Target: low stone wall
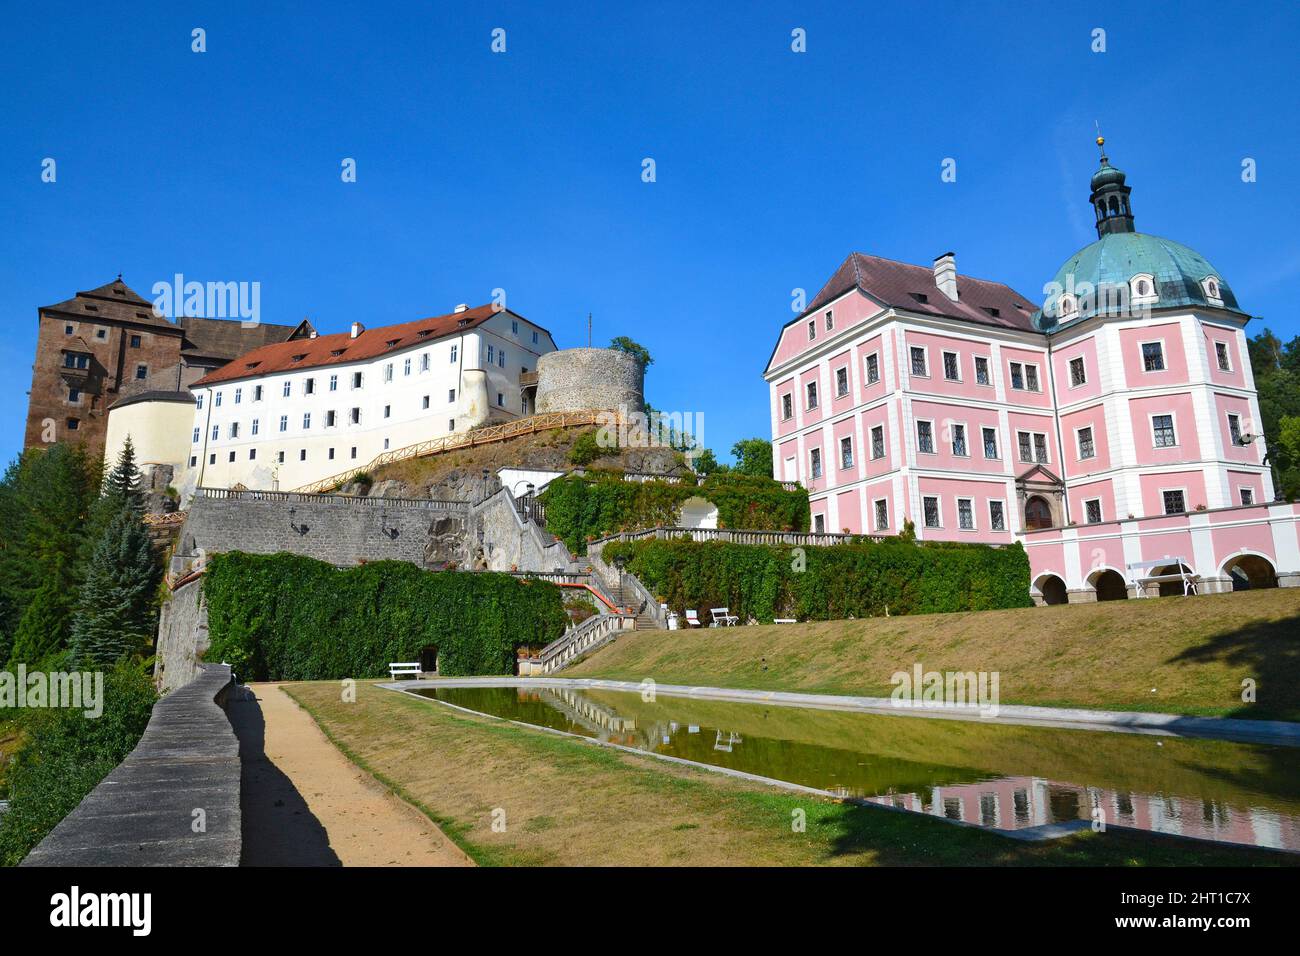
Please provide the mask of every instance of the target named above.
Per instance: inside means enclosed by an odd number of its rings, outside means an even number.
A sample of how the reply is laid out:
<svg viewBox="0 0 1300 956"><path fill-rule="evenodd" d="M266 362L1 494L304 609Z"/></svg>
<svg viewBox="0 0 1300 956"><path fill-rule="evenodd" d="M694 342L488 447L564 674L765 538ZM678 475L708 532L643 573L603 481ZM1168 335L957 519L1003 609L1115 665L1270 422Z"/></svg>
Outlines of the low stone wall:
<svg viewBox="0 0 1300 956"><path fill-rule="evenodd" d="M231 684L230 668L222 665L201 665L198 678L159 700L138 746L24 859L22 866L237 866L241 854L240 765L239 745L222 706Z"/></svg>
<svg viewBox="0 0 1300 956"><path fill-rule="evenodd" d="M249 492L208 496L201 489L192 500L177 552L178 559L237 550L254 554L271 554L283 551L307 556L345 567L364 561L395 559L430 567L465 559L466 504L402 499L372 499L330 495L268 495Z"/></svg>
<svg viewBox="0 0 1300 956"><path fill-rule="evenodd" d="M155 681L161 691L168 692L181 688L197 678L200 672L199 656L208 646L208 624L206 604L203 600L203 577L197 577L174 591L161 608L156 655Z"/></svg>
<svg viewBox="0 0 1300 956"><path fill-rule="evenodd" d="M551 572L558 570L580 570L583 566L577 563L564 544L532 522L524 520L519 514L509 490L503 489L470 509L468 524L475 536L474 552L470 564L476 568L497 571L528 571ZM477 533L481 529L484 534L482 554L477 553Z"/></svg>

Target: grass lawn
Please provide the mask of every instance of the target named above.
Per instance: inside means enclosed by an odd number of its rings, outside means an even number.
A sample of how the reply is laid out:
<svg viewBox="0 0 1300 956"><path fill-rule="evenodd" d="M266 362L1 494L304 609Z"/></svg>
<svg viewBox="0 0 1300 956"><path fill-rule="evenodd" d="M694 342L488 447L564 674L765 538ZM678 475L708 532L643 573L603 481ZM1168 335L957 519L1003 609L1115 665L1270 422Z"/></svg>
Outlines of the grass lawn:
<svg viewBox="0 0 1300 956"><path fill-rule="evenodd" d="M463 713L430 702L361 683L355 703L343 703L337 681L284 685L345 754L424 812L480 864L511 865L1294 865L1292 855L1112 832L1086 833L1047 843L1028 844L926 818L796 794ZM806 813L806 832L793 832L794 811ZM504 812L505 832L493 830L494 811Z"/></svg>
<svg viewBox="0 0 1300 956"><path fill-rule="evenodd" d="M890 675L921 663L927 671L999 671L1001 703L1151 711L1246 718L1300 720L1300 589L1274 589L1190 598L1177 597L1036 608L683 631L644 631L625 636L558 675L566 677L599 677L636 681L651 678L662 683L879 696L891 694ZM1242 702L1242 681L1248 677L1256 682L1256 703Z"/></svg>

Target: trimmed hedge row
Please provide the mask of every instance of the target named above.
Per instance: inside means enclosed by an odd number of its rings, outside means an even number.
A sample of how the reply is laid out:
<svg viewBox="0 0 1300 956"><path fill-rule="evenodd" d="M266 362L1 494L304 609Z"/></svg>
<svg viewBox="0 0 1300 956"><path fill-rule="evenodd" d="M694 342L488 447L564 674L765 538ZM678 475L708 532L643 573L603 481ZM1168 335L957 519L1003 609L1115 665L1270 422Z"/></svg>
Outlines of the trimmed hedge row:
<svg viewBox="0 0 1300 956"><path fill-rule="evenodd" d="M696 608L706 620L708 607L727 606L742 619L769 622L778 617L812 620L838 619L890 615L1029 607L1029 559L1019 543L1000 548L976 545L914 542L889 538L879 543L869 542L806 548L676 540L652 540L607 544L601 555L607 563L621 557L644 585L677 612Z"/></svg>
<svg viewBox="0 0 1300 956"><path fill-rule="evenodd" d="M513 674L517 647L542 645L562 635L566 622L559 588L546 582L521 580L501 573L430 572L403 561L382 561L343 570L312 558L284 553L266 556L232 552L214 556L205 575L204 594L208 606L210 643L206 659L229 662L244 680L306 680L387 677L389 662L418 660L425 647L436 647L441 675Z"/></svg>
<svg viewBox="0 0 1300 956"><path fill-rule="evenodd" d="M590 472L585 475L571 475L551 481L541 494L548 530L563 541L574 554L585 553L587 541L621 531L677 525L679 507L687 499L698 496L707 499L718 508L719 527L754 530L807 531L810 519L807 491L801 488L789 492L773 479L727 473L711 475L699 486L691 482L676 484L659 481L632 482L624 480L620 472Z"/></svg>

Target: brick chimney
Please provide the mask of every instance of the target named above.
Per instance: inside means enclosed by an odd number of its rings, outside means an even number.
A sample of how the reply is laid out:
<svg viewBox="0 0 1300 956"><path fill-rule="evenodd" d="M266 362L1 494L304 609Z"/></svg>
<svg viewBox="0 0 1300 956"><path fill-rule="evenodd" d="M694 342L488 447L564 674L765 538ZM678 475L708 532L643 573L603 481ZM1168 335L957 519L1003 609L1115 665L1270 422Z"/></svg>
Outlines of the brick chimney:
<svg viewBox="0 0 1300 956"><path fill-rule="evenodd" d="M935 283L939 290L951 300L958 301L957 274L955 266L955 254L951 251L943 254L935 259L933 266Z"/></svg>

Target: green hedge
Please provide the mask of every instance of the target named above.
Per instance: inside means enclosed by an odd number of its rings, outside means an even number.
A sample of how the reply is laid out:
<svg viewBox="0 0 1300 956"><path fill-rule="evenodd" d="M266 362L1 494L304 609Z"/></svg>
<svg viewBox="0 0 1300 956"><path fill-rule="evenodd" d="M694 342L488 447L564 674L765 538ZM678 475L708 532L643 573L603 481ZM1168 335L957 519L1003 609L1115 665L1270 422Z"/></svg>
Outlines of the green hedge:
<svg viewBox="0 0 1300 956"><path fill-rule="evenodd" d="M676 525L680 506L688 498L699 496L711 501L718 509L719 527L752 530L806 531L809 526L809 503L806 489L785 490L780 483L768 478L723 473L710 476L698 487L690 481L676 484L659 481L634 482L623 480L621 472L591 472L583 476L571 475L552 481L542 493L548 530L576 554L585 553L587 541L621 531Z"/></svg>
<svg viewBox="0 0 1300 956"><path fill-rule="evenodd" d="M657 540L607 544L601 556L608 563L620 557L651 592L662 597L678 614L688 608L698 610L705 620L711 607L726 606L743 621L753 618L766 623L777 617L816 620L885 615L886 609L892 615L1030 606L1028 557L1019 543L1001 548L976 545L932 543L922 544L897 539L798 549L787 546L748 545ZM795 570L802 554L804 570Z"/></svg>
<svg viewBox="0 0 1300 956"><path fill-rule="evenodd" d="M121 663L105 673L103 712L98 718L87 718L83 709L19 710L27 738L7 772L10 810L0 817L0 866L14 866L96 787L135 747L143 733L157 697L150 679L139 664Z"/></svg>
<svg viewBox="0 0 1300 956"><path fill-rule="evenodd" d="M210 643L206 659L231 663L242 680L302 680L387 677L389 662L416 661L425 647L437 647L440 673L448 676L514 673L517 647L540 646L562 635L566 620L558 588L546 582L521 580L505 574L423 570L407 562L382 561L343 570L311 558L283 553L263 557L233 552L214 556L205 575L204 594L208 606Z"/></svg>

